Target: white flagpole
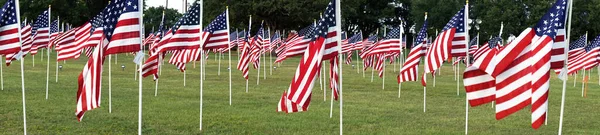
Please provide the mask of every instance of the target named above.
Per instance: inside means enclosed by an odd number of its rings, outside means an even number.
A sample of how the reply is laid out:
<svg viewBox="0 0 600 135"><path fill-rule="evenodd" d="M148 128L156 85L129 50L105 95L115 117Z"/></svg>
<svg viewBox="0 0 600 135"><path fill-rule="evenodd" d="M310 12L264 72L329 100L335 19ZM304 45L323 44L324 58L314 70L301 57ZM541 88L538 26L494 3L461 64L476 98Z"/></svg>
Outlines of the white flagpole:
<svg viewBox="0 0 600 135"><path fill-rule="evenodd" d="M3 75L2 66L4 65L0 65L0 80L1 90L5 90L4 89L3 85L4 87L3 83L4 85L3 80ZM2 57L3 56L0 56L0 60Z"/></svg>
<svg viewBox="0 0 600 135"><path fill-rule="evenodd" d="M263 79L266 79L266 54L264 54L263 52ZM266 49L265 52L266 53Z"/></svg>
<svg viewBox="0 0 600 135"><path fill-rule="evenodd" d="M185 88L186 84L186 70L184 70L183 73L183 85Z"/></svg>
<svg viewBox="0 0 600 135"><path fill-rule="evenodd" d="M228 63L229 81L229 104L231 107L232 103L232 78L231 71L232 73L231 58L231 52L232 50L231 43L228 44L229 51L228 49ZM228 40L226 41L231 42L230 35L229 15L229 13L228 6L226 6L226 11L227 29L228 34L227 39ZM236 33L234 34L238 34L236 29ZM236 41L237 43L237 39L235 39ZM238 36L235 37L239 38Z"/></svg>
<svg viewBox="0 0 600 135"><path fill-rule="evenodd" d="M359 64L359 55L358 50L355 50L356 54L356 66L355 66L357 70L357 73L360 73ZM362 35L362 31L360 32L361 36L361 41L363 39Z"/></svg>
<svg viewBox="0 0 600 135"><path fill-rule="evenodd" d="M20 63L21 75L22 98L23 114L23 130L25 135L27 134L26 115L26 108L25 95L24 76L24 68L23 64L24 62L23 55L22 55L18 57L21 57ZM19 0L15 0L16 12L16 18L20 18L20 11L19 4ZM19 40L22 41L21 37L21 27L18 27ZM17 24L19 24L20 26L21 22L20 19L17 19ZM19 46L22 46L22 42L19 42Z"/></svg>
<svg viewBox="0 0 600 135"><path fill-rule="evenodd" d="M599 80L598 84L600 85L600 66L597 66L598 70L597 70L599 78L598 80Z"/></svg>
<svg viewBox="0 0 600 135"><path fill-rule="evenodd" d="M221 68L221 63L222 53L218 53L218 76L220 76ZM217 54L216 52L215 54Z"/></svg>
<svg viewBox="0 0 600 135"><path fill-rule="evenodd" d="M573 87L577 87L576 86L577 77L578 73L575 73L574 76L574 80Z"/></svg>
<svg viewBox="0 0 600 135"><path fill-rule="evenodd" d="M47 72L46 89L46 101L48 98L48 94L49 78L49 68L50 50L50 46L47 46ZM48 14L48 24L52 25L51 24L51 5L49 5ZM49 33L48 35L50 38L51 33ZM49 27L51 27L50 25Z"/></svg>
<svg viewBox="0 0 600 135"><path fill-rule="evenodd" d="M469 50L470 44L470 37L469 33L470 27L468 23L469 15L469 0L466 0L465 9L465 22L464 26L466 27L465 30L466 32L465 37L467 45L466 46L466 50L467 50L465 59L466 65L465 69L470 66ZM469 105L467 97L465 93L465 135L468 134L468 127L469 109ZM459 75L460 77L459 71L457 71L457 82L461 81L460 80ZM460 91L459 93L458 88L457 91L457 95L459 95ZM460 86L460 84L457 84L457 88ZM460 66L460 62L459 61L458 67Z"/></svg>
<svg viewBox="0 0 600 135"><path fill-rule="evenodd" d="M384 57L381 59L383 59L382 63L383 61L382 66L383 66L382 69L383 73L382 71L382 89L385 89L385 68L386 64L385 57L381 56ZM384 37L388 36L386 35L387 33L386 34L387 27L386 29L384 25Z"/></svg>
<svg viewBox="0 0 600 135"><path fill-rule="evenodd" d="M111 66L110 62L111 64L111 59L112 55L109 55L108 60L109 61L108 68L109 73L108 78L109 87L108 85L109 97L109 113L112 113L112 92L111 94L112 88L112 71Z"/></svg>
<svg viewBox="0 0 600 135"><path fill-rule="evenodd" d="M119 64L118 63L118 54L114 54L115 56L115 65Z"/></svg>
<svg viewBox="0 0 600 135"><path fill-rule="evenodd" d="M426 86L424 86L423 89L424 92L423 95L424 93L423 98L423 111L426 112ZM426 81L426 76L427 76L425 72L422 79ZM427 12L425 12L425 21L427 18ZM427 64L427 62L425 62L425 67Z"/></svg>
<svg viewBox="0 0 600 135"><path fill-rule="evenodd" d="M323 96L325 102L326 100L326 92L325 88L326 82L324 80L325 76L324 78L325 73L324 73L325 71L323 66L321 66L321 72L319 73L319 77L318 75L320 81L321 87L320 87L323 91Z"/></svg>
<svg viewBox="0 0 600 135"><path fill-rule="evenodd" d="M583 72L581 84L582 88L581 89L581 96L584 97L584 89L585 79L586 71L587 70L583 69Z"/></svg>
<svg viewBox="0 0 600 135"><path fill-rule="evenodd" d="M35 57L32 53L32 57L31 55L32 59L32 67L35 67ZM32 47L33 49L33 46Z"/></svg>
<svg viewBox="0 0 600 135"><path fill-rule="evenodd" d="M248 31L250 31L252 22L252 15L249 15L249 27ZM249 88L248 83L249 81L247 77L246 79L246 93L248 93L248 86ZM248 33L244 32L248 35L245 36L250 37L249 32ZM249 65L250 64L246 65L249 66ZM239 54L238 55L239 57Z"/></svg>
<svg viewBox="0 0 600 135"><path fill-rule="evenodd" d="M205 75L204 69L205 71L204 67L206 66L204 63L205 59L203 58L205 57L204 53L203 46L200 47L201 53L201 57L200 62L202 67L200 68L201 72L200 81L200 103L199 108L200 106L199 119L199 130L202 131L203 109L203 87L204 73ZM199 24L201 29L202 27L203 9L203 0L199 0L200 12L199 17L200 15L200 22ZM200 40L201 44L204 40L201 36ZM200 32L202 33L202 28Z"/></svg>
<svg viewBox="0 0 600 135"><path fill-rule="evenodd" d="M142 66L140 65L137 67L139 68L137 72L139 71L138 78L139 76L138 83L139 87L138 92L138 98L139 96L138 105L138 134L141 135L142 133L142 88L142 73L141 75L142 70ZM140 14L140 16L139 23L141 24L140 31L140 35L142 35L142 38L140 38L140 43L144 42L143 41L144 33L143 17L144 13L143 10L139 10ZM144 5L143 0L142 0L138 3L140 7L139 9L144 9ZM140 44L140 49L142 50L138 53L144 53L144 49L142 44ZM142 55L142 62L144 59L145 55ZM109 63L110 65L110 60Z"/></svg>
<svg viewBox="0 0 600 135"><path fill-rule="evenodd" d="M400 38L400 45L399 43L400 49L400 54L398 60L399 58L399 63L398 61L399 67L398 72L400 73L404 63L402 61L404 60L402 60L404 55L403 48L402 43L403 45L403 35L404 33L403 20L399 20L401 21L400 24L400 35L399 40ZM400 98L401 94L401 83L398 83L399 88L398 91L398 98ZM406 40L405 38L404 40Z"/></svg>
<svg viewBox="0 0 600 135"><path fill-rule="evenodd" d="M57 84L58 80L58 60L56 62L56 66L55 81ZM60 17L59 16L57 17L58 21L57 25L60 25ZM55 51L57 52L56 55L57 57L56 58L58 59L58 51L56 49L56 44L55 46ZM59 32L60 30L60 26L58 26L59 28ZM57 36L56 38L58 38Z"/></svg>
<svg viewBox="0 0 600 135"><path fill-rule="evenodd" d="M259 60L257 71L257 85L259 85L260 77L260 69L261 67L260 62L260 58L257 59ZM260 57L260 54L258 54L259 56Z"/></svg>
<svg viewBox="0 0 600 135"><path fill-rule="evenodd" d="M563 116L564 112L565 97L566 91L566 81L568 80L568 76L565 74L563 78L562 77L563 83L561 100L561 104L560 115L559 124L558 135L562 135ZM568 21L567 30L568 28L565 38L566 36L566 45L568 45L570 41L571 24L572 10L572 1L568 1L568 7L567 5L568 11ZM568 47L564 47L564 53L563 57L565 57L564 64L562 71L563 72L567 72L567 67L566 63L568 62L568 56L566 52L568 52Z"/></svg>
<svg viewBox="0 0 600 135"><path fill-rule="evenodd" d="M333 89L331 89L331 93L330 106L330 118L332 118L333 110L333 104L334 96ZM330 85L334 85L336 84L331 84L331 83L330 81ZM330 73L330 77L333 77L331 75ZM325 91L324 92L325 94Z"/></svg>
<svg viewBox="0 0 600 135"><path fill-rule="evenodd" d="M344 134L343 133L343 109L342 111L343 105L343 98L342 94L343 84L342 70L343 65L341 61L342 60L338 60L339 68L339 87L338 91L339 97L339 102L340 124L340 135ZM341 34L341 13L340 8L341 10L340 0L335 0L336 4L335 2L336 22L336 29L337 35L339 35ZM339 36L337 36L338 52L341 52L341 37ZM340 59L342 55L342 53L338 53L339 57Z"/></svg>

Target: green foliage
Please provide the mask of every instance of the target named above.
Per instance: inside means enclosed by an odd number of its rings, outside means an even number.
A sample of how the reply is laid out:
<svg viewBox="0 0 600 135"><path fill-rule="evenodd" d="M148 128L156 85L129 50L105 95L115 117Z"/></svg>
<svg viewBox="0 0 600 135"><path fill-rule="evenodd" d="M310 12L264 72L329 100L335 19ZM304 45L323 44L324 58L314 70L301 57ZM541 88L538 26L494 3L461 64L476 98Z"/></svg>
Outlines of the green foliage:
<svg viewBox="0 0 600 135"><path fill-rule="evenodd" d="M161 7L150 7L145 10L144 15L144 24L146 34L154 31L158 31L162 18L163 10L164 12L164 30L168 30L169 28L175 24L182 15L181 13L180 13L176 10L172 8L167 8L165 11L164 7L160 6Z"/></svg>

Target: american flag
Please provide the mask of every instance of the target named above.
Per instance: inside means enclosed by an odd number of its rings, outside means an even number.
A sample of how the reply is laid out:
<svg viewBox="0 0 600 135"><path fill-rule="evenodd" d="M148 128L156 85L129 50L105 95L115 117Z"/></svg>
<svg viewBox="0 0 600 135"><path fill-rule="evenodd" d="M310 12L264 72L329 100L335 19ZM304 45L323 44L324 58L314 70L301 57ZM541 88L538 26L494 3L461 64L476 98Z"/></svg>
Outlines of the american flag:
<svg viewBox="0 0 600 135"><path fill-rule="evenodd" d="M374 70L377 70L378 71L378 75L381 79L383 76L383 70L385 62L385 58L383 54L376 54L378 55L373 55L373 56L376 60L374 66Z"/></svg>
<svg viewBox="0 0 600 135"><path fill-rule="evenodd" d="M104 36L109 42L107 46L106 53L103 55L109 55L111 54L137 52L141 50L140 45L141 43L140 38L143 38L140 33L141 25L139 21L142 16L138 4L138 0L118 0L120 1L110 2L103 12L104 17L103 28Z"/></svg>
<svg viewBox="0 0 600 135"><path fill-rule="evenodd" d="M254 36L253 41L250 45L251 45L250 54L250 59L253 64L253 66L255 69L259 68L260 64L260 57L264 48L263 48L262 44L265 42L263 42L264 30L264 26L261 22L261 26L258 31L256 35Z"/></svg>
<svg viewBox="0 0 600 135"><path fill-rule="evenodd" d="M587 35L583 35L577 40L569 46L568 59L568 67L567 65L568 70L568 74L572 74L580 70L582 65L578 62L579 57L580 57L586 53L584 46L585 47L587 43ZM560 73L560 69L558 72Z"/></svg>
<svg viewBox="0 0 600 135"><path fill-rule="evenodd" d="M339 80L339 76L338 72L339 66L338 68L339 61L338 63L339 59L338 57L333 58L335 59L330 60L330 65L331 65L329 70L330 74L330 88L331 88L333 92L334 100L338 101L338 95L339 83L338 85Z"/></svg>
<svg viewBox="0 0 600 135"><path fill-rule="evenodd" d="M356 46L357 46L356 44L360 42L361 40L362 42L362 33L359 33L354 35L348 39L347 38L347 42L343 43L342 46L342 53L348 53L354 50L356 50Z"/></svg>
<svg viewBox="0 0 600 135"><path fill-rule="evenodd" d="M101 13L97 15L88 23L87 23L79 29L76 33L76 38L75 40L78 46L82 48L94 47L98 45L102 39L102 37L104 34L103 23L104 23L103 19L104 15ZM88 49L88 53L85 54L91 54L91 53L93 49ZM92 55L86 55L86 56L90 56Z"/></svg>
<svg viewBox="0 0 600 135"><path fill-rule="evenodd" d="M313 39L315 31L315 24L312 24L304 28L299 31L298 32L297 36L288 36L289 40L285 43L287 47L283 52L276 60L276 62L281 62L286 59L292 57L304 54L308 45ZM290 37L294 37L292 38L290 40Z"/></svg>
<svg viewBox="0 0 600 135"><path fill-rule="evenodd" d="M53 43L56 47L58 53L57 60L58 61L63 61L69 59L76 59L80 57L82 48L78 46L77 45L74 41L75 41L75 34L78 29L79 28L75 28L68 31L60 35L53 40Z"/></svg>
<svg viewBox="0 0 600 135"><path fill-rule="evenodd" d="M262 38L263 37L262 41L261 45L262 43L262 49L263 47L262 53L270 52L272 50L271 47L270 31L267 27L267 29L262 31L264 31Z"/></svg>
<svg viewBox="0 0 600 135"><path fill-rule="evenodd" d="M157 39L155 38L155 34L154 32L150 32L148 36L144 39L142 43L144 46L149 45L152 43L153 43L154 39Z"/></svg>
<svg viewBox="0 0 600 135"><path fill-rule="evenodd" d="M414 42L419 44L413 44L409 53L397 77L398 83L399 84L403 82L410 81L417 81L418 77L418 66L420 62L420 57L424 56L422 52L424 44L425 44L427 32L427 17L425 17L425 19L424 23L417 36Z"/></svg>
<svg viewBox="0 0 600 135"><path fill-rule="evenodd" d="M33 36L33 42L32 47L33 51L32 55L36 54L38 49L47 47L48 44L50 40L50 36L49 13L50 10L47 10L38 16L33 26L32 32Z"/></svg>
<svg viewBox="0 0 600 135"><path fill-rule="evenodd" d="M475 52L473 58L475 60L479 59L479 57L488 52L492 49L500 50L500 42L503 40L499 37L495 37L491 39L485 44L483 46L478 48Z"/></svg>
<svg viewBox="0 0 600 135"><path fill-rule="evenodd" d="M229 46L229 42L227 39L229 35L229 32L227 16L227 12L223 12L223 13L219 15L210 23L208 25L203 31L204 46L203 49L206 50L215 49L226 48Z"/></svg>
<svg viewBox="0 0 600 135"><path fill-rule="evenodd" d="M60 25L59 20L56 20L52 21L52 22L50 26L50 39L49 46L51 47L56 44L53 43L56 38L61 35Z"/></svg>
<svg viewBox="0 0 600 135"><path fill-rule="evenodd" d="M235 31L229 34L229 44L227 48L222 48L217 50L222 53L226 52L230 50L234 47L237 46L238 39L238 35L237 35L238 33L239 32Z"/></svg>
<svg viewBox="0 0 600 135"><path fill-rule="evenodd" d="M474 55L474 54L477 50L479 47L478 43L477 42L479 37L477 36L474 38L473 38L469 44L470 45L469 50L469 55Z"/></svg>
<svg viewBox="0 0 600 135"><path fill-rule="evenodd" d="M271 50L272 49L276 46L280 45L282 42L281 37L279 31L275 32L273 36L271 38L271 44L270 42L271 46Z"/></svg>
<svg viewBox="0 0 600 135"><path fill-rule="evenodd" d="M159 52L158 50L158 46L157 41L161 41L162 40L164 31L163 32L164 26L164 13L162 19L156 34L155 33L153 37L151 37L152 42L150 45L149 52L150 56L145 62L142 66L142 71L141 73L143 77L146 77L150 75L153 75L153 79L155 80L159 78L158 74L160 59L164 57L164 53Z"/></svg>
<svg viewBox="0 0 600 135"><path fill-rule="evenodd" d="M7 61L13 59L12 57L8 57L8 55L12 55L20 52L21 50L20 37L20 33L19 28L21 24L18 23L17 12L16 12L18 7L15 6L15 0L8 0L4 5L0 14L0 51L0 55L7 55Z"/></svg>
<svg viewBox="0 0 600 135"><path fill-rule="evenodd" d="M363 40L361 44L363 45L360 55L361 58L364 59L366 58L368 53L374 48L375 48L375 44L378 40L378 38L376 34L374 35L373 35L364 40Z"/></svg>
<svg viewBox="0 0 600 135"><path fill-rule="evenodd" d="M23 58L24 57L25 57L28 52L29 54L29 52L31 48L32 40L31 35L31 31L32 27L29 25L24 23L21 29L21 37L22 43L20 52ZM17 59L16 58L18 53L6 54L6 58L5 62L8 67L12 61Z"/></svg>
<svg viewBox="0 0 600 135"><path fill-rule="evenodd" d="M401 46L399 45L401 44L400 37L401 32L399 27L395 28L392 28L382 40L376 43L374 48L369 51L366 55L368 56L370 55L383 54L396 53L400 53Z"/></svg>
<svg viewBox="0 0 600 135"><path fill-rule="evenodd" d="M312 93L313 82L314 82L321 67L321 62L329 57L328 56L332 56L337 55L338 51L342 51L339 49L335 49L337 46L336 32L341 32L336 30L336 23L335 23L337 16L335 11L340 9L335 9L335 1L331 1L328 5L324 13L324 17L320 19L316 28L316 40L310 43L301 59L296 73L293 79L287 92L287 97L292 103L296 103L299 108L308 107ZM328 59L335 58L336 57L331 57Z"/></svg>
<svg viewBox="0 0 600 135"><path fill-rule="evenodd" d="M78 84L77 101L76 114L78 121L81 121L86 111L88 111L99 107L100 105L101 90L102 74L101 76L104 59L104 55L102 54L105 49L103 49L106 44L107 40L101 40L100 45L94 49L92 56L88 59L87 63L84 67L78 78Z"/></svg>
<svg viewBox="0 0 600 135"><path fill-rule="evenodd" d="M250 31L251 25L249 25L248 33L247 34L245 30L244 33L245 34L239 34L241 35L240 38L244 38L241 43L241 50L242 52L240 54L238 63L237 68L238 70L242 71L242 74L245 79L248 80L248 73L249 69L248 64L249 66L251 56L250 53L250 42L255 42L253 41L249 41L250 37Z"/></svg>
<svg viewBox="0 0 600 135"><path fill-rule="evenodd" d="M466 47L467 43L466 38L467 31L466 33L465 23L466 19L465 18L465 9L463 8L457 13L455 15L446 25L442 31L446 31L452 28L456 29L453 35L455 35L450 37L451 43L452 48L451 49L452 57L466 56L467 51Z"/></svg>
<svg viewBox="0 0 600 135"><path fill-rule="evenodd" d="M524 108L528 105L531 105L531 124L534 129L538 129L545 121L548 102L548 97L551 62L551 54L554 47L554 41L559 33L558 31L565 21L566 6L567 0L557 0L552 6L546 14L542 17L534 28L529 28L522 32L519 37L496 53L491 52L482 56L473 63L474 71L484 72L478 75L469 75L465 71L465 87L468 93L487 93L487 96L472 94L467 94L468 100L486 98L495 95L496 107L496 119L501 119L516 112ZM477 82L485 82L486 87L476 86L483 84ZM489 100L484 102L486 104Z"/></svg>
<svg viewBox="0 0 600 135"><path fill-rule="evenodd" d="M441 67L442 63L450 57L451 53L455 53L454 57L455 56L465 56L466 50L466 46L465 48L466 43L462 43L464 39L464 35L456 35L457 31L464 34L464 9L461 9L447 24L439 35L435 39L432 45L429 47L425 57L424 75L427 73L434 73L437 69ZM422 78L422 84L426 87L426 82Z"/></svg>
<svg viewBox="0 0 600 135"><path fill-rule="evenodd" d="M600 61L600 36L597 36L591 43L591 44L585 47L586 52L585 54L585 58L581 60L583 60L583 69L585 70L589 70L593 68L594 66L598 66L598 65Z"/></svg>
<svg viewBox="0 0 600 135"><path fill-rule="evenodd" d="M592 68L598 64L598 56L600 52L598 49L600 43L600 36L598 36L590 44L586 46L582 49L583 53L578 56L568 63L568 73L571 74L583 69L588 70ZM583 41L586 42L588 41Z"/></svg>
<svg viewBox="0 0 600 135"><path fill-rule="evenodd" d="M349 41L354 46L353 50L362 50L363 47L362 42L363 38L363 34L362 31L360 32L357 34L356 34L352 37L351 38ZM353 41L356 40L358 41ZM353 39L354 38L356 39Z"/></svg>

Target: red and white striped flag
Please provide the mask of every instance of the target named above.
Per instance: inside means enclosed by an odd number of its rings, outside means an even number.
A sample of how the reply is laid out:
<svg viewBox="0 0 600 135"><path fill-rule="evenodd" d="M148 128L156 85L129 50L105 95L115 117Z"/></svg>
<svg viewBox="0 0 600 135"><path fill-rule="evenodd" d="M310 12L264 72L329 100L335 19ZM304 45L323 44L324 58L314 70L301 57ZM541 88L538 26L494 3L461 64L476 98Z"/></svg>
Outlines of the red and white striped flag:
<svg viewBox="0 0 600 135"><path fill-rule="evenodd" d="M336 55L342 49L336 49L338 45L337 32L342 32L337 30L337 25L335 21L339 16L335 14L337 9L335 7L335 1L331 1L325 10L323 18L321 18L316 28L316 40L310 43L301 60L293 79L287 92L287 98L301 107L307 108L310 101L310 96L312 93L313 84L321 67L322 60L334 58L332 56Z"/></svg>
<svg viewBox="0 0 600 135"><path fill-rule="evenodd" d="M419 43L417 44L413 44L413 45L401 69L397 78L399 84L403 82L410 81L417 81L418 77L418 66L420 62L420 58L425 55L422 52L423 47L426 43L427 29L427 16L425 16L425 20L423 25L420 30L416 38L415 43Z"/></svg>
<svg viewBox="0 0 600 135"><path fill-rule="evenodd" d="M109 42L106 48L106 52L104 55L116 54L121 53L128 53L137 52L141 50L140 46L141 44L141 38L143 38L140 32L141 28L140 20L142 15L138 8L138 0L124 0L122 1L116 1L109 4L103 12L104 17L105 19L103 31L105 37Z"/></svg>
<svg viewBox="0 0 600 135"><path fill-rule="evenodd" d="M48 9L38 16L37 20L35 22L32 30L33 38L32 51L32 55L33 55L37 54L37 50L41 48L46 48L50 40L50 34L49 15L50 9Z"/></svg>
<svg viewBox="0 0 600 135"><path fill-rule="evenodd" d="M69 59L76 59L80 57L82 48L78 46L77 45L74 41L75 41L75 34L78 29L79 28L75 28L63 33L64 34L59 35L55 40L53 40L52 44L55 44L57 52L58 52L57 61L63 61Z"/></svg>
<svg viewBox="0 0 600 135"><path fill-rule="evenodd" d="M21 51L21 46L20 41L23 39L20 39L21 33L19 30L21 24L19 24L17 19L17 14L18 14L16 4L14 0L8 0L2 8L2 12L0 12L0 19L2 23L0 23L0 55L6 55L7 62L9 62L13 59L14 55Z"/></svg>
<svg viewBox="0 0 600 135"><path fill-rule="evenodd" d="M288 58L296 56L303 55L306 50L307 47L312 40L313 38L312 36L314 35L315 31L316 24L312 24L302 29L296 34L292 31L288 37L288 41L284 44L285 48L282 52L283 53L279 54L275 62L278 63Z"/></svg>
<svg viewBox="0 0 600 135"><path fill-rule="evenodd" d="M88 111L100 107L101 88L103 63L104 61L103 49L107 41L108 40L102 40L100 45L94 49L92 56L87 62L83 69L78 78L78 84L77 101L76 114L78 121L81 121L86 111Z"/></svg>

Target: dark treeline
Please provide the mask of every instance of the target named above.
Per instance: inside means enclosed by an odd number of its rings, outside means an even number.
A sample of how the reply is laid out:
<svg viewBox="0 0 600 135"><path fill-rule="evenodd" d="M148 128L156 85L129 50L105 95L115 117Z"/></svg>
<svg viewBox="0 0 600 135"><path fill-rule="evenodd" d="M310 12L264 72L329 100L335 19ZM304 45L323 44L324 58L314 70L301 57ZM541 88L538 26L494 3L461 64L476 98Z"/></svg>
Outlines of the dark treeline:
<svg viewBox="0 0 600 135"><path fill-rule="evenodd" d="M443 27L456 12L465 6L465 0L342 0L342 29L351 33L362 31L366 35L371 34L385 27L396 27L400 25L400 19L404 20L407 33L411 36L411 26L417 31L421 27L423 22L424 12L428 12L429 26L428 32L432 35ZM247 29L249 15L252 15L253 30L257 30L262 20L273 30L297 30L309 25L314 21L325 8L329 0L204 0L204 14L203 25L207 24L217 15L225 11L227 5L230 10L230 21L232 28ZM505 40L510 34L518 35L525 28L533 26L550 7L554 0L470 0L470 18L481 23L472 23L470 33L472 38L479 32L483 43L491 36L498 36L501 22L505 23L502 36ZM38 14L47 9L48 5L52 5L52 14L53 18L60 16L61 21L70 23L76 26L83 24L103 9L110 0L21 0L21 19L34 20ZM586 31L590 33L590 38L600 33L600 24L595 22L600 22L600 0L578 0L574 2L572 17L572 37L583 35ZM146 32L150 32L153 28L158 29L164 7L145 7L145 13L144 17ZM165 18L167 27L171 27L182 14L173 9L167 9ZM0 0L3 4L7 0ZM410 43L413 38L409 38Z"/></svg>

